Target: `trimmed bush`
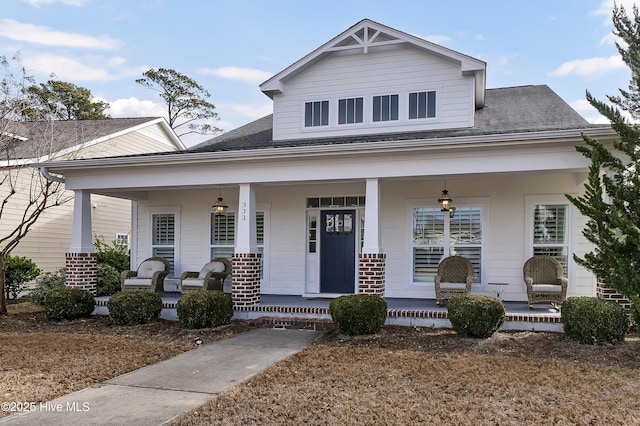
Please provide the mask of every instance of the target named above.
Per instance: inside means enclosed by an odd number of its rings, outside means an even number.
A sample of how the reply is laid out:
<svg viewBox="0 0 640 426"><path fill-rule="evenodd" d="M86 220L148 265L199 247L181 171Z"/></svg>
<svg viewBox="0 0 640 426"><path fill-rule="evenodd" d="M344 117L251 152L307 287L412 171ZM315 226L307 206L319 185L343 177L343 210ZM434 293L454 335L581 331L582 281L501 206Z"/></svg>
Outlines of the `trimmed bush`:
<svg viewBox="0 0 640 426"><path fill-rule="evenodd" d="M561 308L561 316L565 332L567 336L584 344L598 344L609 343L613 344L624 341L627 332L629 328L629 318L623 307L615 302L592 297L584 296L580 297L571 297L566 299Z"/></svg>
<svg viewBox="0 0 640 426"><path fill-rule="evenodd" d="M330 303L329 308L332 319L343 334L348 335L376 334L383 326L387 316L387 303L383 298L373 295L359 294L341 296L335 299Z"/></svg>
<svg viewBox="0 0 640 426"><path fill-rule="evenodd" d="M233 303L230 295L221 291L201 290L195 290L181 296L177 303L176 309L178 318L181 325L185 328L193 329L218 327L219 325L229 324L234 313Z"/></svg>
<svg viewBox="0 0 640 426"><path fill-rule="evenodd" d="M447 303L448 313L448 317L456 333L464 337L483 338L487 338L491 336L505 323L506 319L504 304L498 299L493 297L482 295L459 295L451 298Z"/></svg>
<svg viewBox="0 0 640 426"><path fill-rule="evenodd" d="M5 258L5 283L6 299L14 298L13 299L17 298L19 293L25 289L24 283L26 283L34 279L39 275L41 271L31 259L25 257L6 255Z"/></svg>
<svg viewBox="0 0 640 426"><path fill-rule="evenodd" d="M65 268L61 268L53 273L48 272L41 275L36 279L36 287L29 292L29 299L33 304L44 307L46 294L51 290L57 288L65 288L65 281L66 279Z"/></svg>
<svg viewBox="0 0 640 426"><path fill-rule="evenodd" d="M113 266L106 264L97 264L97 279L96 296L110 296L121 290L120 273Z"/></svg>
<svg viewBox="0 0 640 426"><path fill-rule="evenodd" d="M630 326L633 326L640 335L640 295L633 295L629 298L631 302L631 306L629 311L630 321L631 322Z"/></svg>
<svg viewBox="0 0 640 426"><path fill-rule="evenodd" d="M162 308L162 300L159 294L145 291L127 291L123 292L119 292L110 297L107 303L110 318L115 325L130 325L145 324L156 320L159 318Z"/></svg>
<svg viewBox="0 0 640 426"><path fill-rule="evenodd" d="M75 288L54 288L46 293L44 304L44 309L47 319L52 321L71 320L84 317L89 317L95 308L95 300L93 296L89 291Z"/></svg>

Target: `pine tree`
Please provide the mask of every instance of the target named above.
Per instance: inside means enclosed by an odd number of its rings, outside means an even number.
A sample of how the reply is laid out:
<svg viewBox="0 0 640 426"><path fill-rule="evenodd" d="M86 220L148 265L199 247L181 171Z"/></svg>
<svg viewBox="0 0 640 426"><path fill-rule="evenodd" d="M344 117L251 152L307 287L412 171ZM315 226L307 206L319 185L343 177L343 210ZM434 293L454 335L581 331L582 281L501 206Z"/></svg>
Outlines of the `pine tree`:
<svg viewBox="0 0 640 426"><path fill-rule="evenodd" d="M590 218L582 234L595 245L595 249L581 258L574 254L575 261L590 270L608 286L628 297L635 299L640 293L640 174L640 128L626 119L621 111L627 111L635 121L640 118L640 18L638 8L634 5L632 19L623 7L614 6L613 13L614 34L621 39L616 46L623 60L631 70L631 80L627 90L619 89L619 96L606 96L612 105L596 99L587 91L587 99L601 114L608 118L618 137L610 148L597 140L584 135L585 146L575 148L591 161L584 195L577 197L566 195L584 216Z"/></svg>

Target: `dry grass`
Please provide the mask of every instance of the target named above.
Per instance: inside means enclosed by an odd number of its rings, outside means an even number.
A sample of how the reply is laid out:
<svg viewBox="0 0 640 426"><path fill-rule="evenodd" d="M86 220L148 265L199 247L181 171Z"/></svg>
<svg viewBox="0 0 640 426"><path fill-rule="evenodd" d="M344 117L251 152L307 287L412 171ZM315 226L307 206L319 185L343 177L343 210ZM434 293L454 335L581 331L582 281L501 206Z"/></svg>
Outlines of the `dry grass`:
<svg viewBox="0 0 640 426"><path fill-rule="evenodd" d="M559 334L547 333L499 333L487 340L461 339L451 331L388 327L378 336L346 339L333 332L307 349L220 395L205 405L186 414L176 421L175 425L244 424L278 425L283 424L375 424L404 425L409 424L484 425L627 425L640 424L640 342L635 337L620 345L596 347L580 345Z"/></svg>
<svg viewBox="0 0 640 426"><path fill-rule="evenodd" d="M640 425L640 339L631 335L623 344L599 346L580 345L561 334L522 332L499 333L485 340L459 338L453 331L400 327L385 327L379 335L347 338L334 331L329 332L308 348L227 391L177 420L176 425L243 424L279 425L284 424L365 424L548 425ZM116 327L105 317L59 323L48 323L40 312L26 305L10 307L12 315L0 317L0 401L44 401L104 380L189 349L196 334L207 343L253 328L252 323L236 323L219 329L183 330L177 322L161 321L144 326Z"/></svg>

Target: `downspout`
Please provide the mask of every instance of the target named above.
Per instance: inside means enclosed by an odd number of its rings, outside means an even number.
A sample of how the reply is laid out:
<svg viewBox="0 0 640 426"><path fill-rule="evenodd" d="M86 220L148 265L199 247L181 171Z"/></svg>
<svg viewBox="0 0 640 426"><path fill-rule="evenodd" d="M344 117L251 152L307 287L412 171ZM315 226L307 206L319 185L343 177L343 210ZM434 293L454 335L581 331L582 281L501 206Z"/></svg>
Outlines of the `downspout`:
<svg viewBox="0 0 640 426"><path fill-rule="evenodd" d="M47 179L53 181L61 183L64 183L65 181L64 177L53 175L50 173L47 167L44 166L39 168L41 175Z"/></svg>

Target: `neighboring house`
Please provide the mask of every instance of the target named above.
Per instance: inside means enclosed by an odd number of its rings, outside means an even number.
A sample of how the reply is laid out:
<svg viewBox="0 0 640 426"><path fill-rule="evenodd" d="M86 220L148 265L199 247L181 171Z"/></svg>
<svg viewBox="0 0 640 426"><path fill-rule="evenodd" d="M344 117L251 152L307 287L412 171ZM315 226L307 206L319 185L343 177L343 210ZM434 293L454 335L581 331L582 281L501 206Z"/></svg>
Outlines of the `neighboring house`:
<svg viewBox="0 0 640 426"><path fill-rule="evenodd" d="M572 253L580 255L592 249L580 232L587 220L567 201L565 194L581 194L590 163L574 149L582 143L581 131L607 142L616 136L609 126L591 125L545 85L486 89L486 63L370 20L363 20L263 83L259 88L273 100L273 114L189 149L174 153L40 164L47 171L65 176L67 187L85 198L95 194L133 199L132 264L158 254L171 260L174 277L186 270L197 270L217 255L233 258L233 296L236 307L259 305L260 294L324 297L361 292L397 298L434 298L434 274L441 258L460 253L472 261L476 271L472 292L491 294L490 282L509 283L501 296L506 300L527 300L521 269L526 259L536 253L547 253L560 259L566 267L570 295L595 295L595 277L573 261ZM76 241L91 233L79 221L92 209L77 203ZM446 187L456 212L443 211L438 201ZM219 196L230 207L225 215L217 216L211 207ZM71 248L83 262L92 263L83 253L92 249L79 243Z"/></svg>
<svg viewBox="0 0 640 426"><path fill-rule="evenodd" d="M20 122L17 126L18 135L14 135L11 148L13 161L0 163L0 175L14 165L16 161L29 163L47 160L117 156L185 149L164 118L115 118L113 119L34 122ZM48 209L43 213L27 235L10 254L29 257L44 271L50 272L65 265L65 255L71 244L72 219L74 202L72 200L65 204ZM94 233L110 244L113 240L128 241L131 233L131 203L130 199L97 195L92 199L91 210ZM12 200L2 217L3 228L12 229L20 222L23 209ZM21 171L18 176L18 183L27 191L33 176L28 168ZM3 199L8 188L3 185L0 189L0 195ZM18 194L22 203L26 202L22 194ZM69 192L67 198L72 197L73 193Z"/></svg>

